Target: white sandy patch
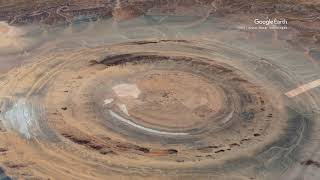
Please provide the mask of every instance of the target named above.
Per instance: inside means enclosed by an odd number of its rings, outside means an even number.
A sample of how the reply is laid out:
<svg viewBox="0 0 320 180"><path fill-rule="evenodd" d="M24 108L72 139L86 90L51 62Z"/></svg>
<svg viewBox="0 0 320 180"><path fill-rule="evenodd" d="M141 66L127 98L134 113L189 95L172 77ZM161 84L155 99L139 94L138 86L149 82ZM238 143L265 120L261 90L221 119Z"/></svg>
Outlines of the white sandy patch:
<svg viewBox="0 0 320 180"><path fill-rule="evenodd" d="M109 111L110 115L119 120L125 123L142 130L146 131L150 133L164 135L187 135L190 133L178 132L171 132L161 131L145 127L144 127L129 120L124 118L116 113L110 110Z"/></svg>
<svg viewBox="0 0 320 180"><path fill-rule="evenodd" d="M234 111L232 111L232 112L228 114L228 116L223 119L222 122L224 124L228 123L232 118L233 116Z"/></svg>
<svg viewBox="0 0 320 180"><path fill-rule="evenodd" d="M120 84L115 86L112 88L115 93L116 93L118 97L129 97L138 98L141 92L137 86L136 84L131 84L123 83L125 84Z"/></svg>
<svg viewBox="0 0 320 180"><path fill-rule="evenodd" d="M105 99L104 101L104 105L107 105L113 102L115 100L111 98L112 99Z"/></svg>
<svg viewBox="0 0 320 180"><path fill-rule="evenodd" d="M117 104L121 111L122 111L128 116L130 116L129 113L125 104Z"/></svg>

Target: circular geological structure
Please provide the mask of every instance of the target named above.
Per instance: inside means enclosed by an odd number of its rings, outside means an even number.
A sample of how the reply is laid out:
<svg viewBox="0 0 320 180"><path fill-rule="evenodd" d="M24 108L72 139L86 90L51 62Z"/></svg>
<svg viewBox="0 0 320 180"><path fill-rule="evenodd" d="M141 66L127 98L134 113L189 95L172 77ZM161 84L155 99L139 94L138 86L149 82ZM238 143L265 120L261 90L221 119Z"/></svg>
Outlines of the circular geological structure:
<svg viewBox="0 0 320 180"><path fill-rule="evenodd" d="M31 171L34 175L51 174L55 177L75 177L86 178L90 174L95 175L90 178L133 176L130 178L176 178L214 178L228 172L230 179L243 179L259 177L272 177L280 174L295 162L287 158L298 152L298 146L307 135L309 121L296 110L303 102L289 100L282 94L283 90L277 84L284 81L287 86L295 85L294 80L290 80L286 71L269 62L253 55L227 47L218 43L213 46L209 46L203 42L161 40L163 41L139 41L109 45L94 48L46 54L40 60L12 71L1 79L5 83L0 91L3 123L6 129L11 130L28 140L28 146L21 140L10 137L10 141L16 142L15 146L20 148L26 153L22 159L32 159ZM247 174L240 174L244 167Z"/></svg>
<svg viewBox="0 0 320 180"><path fill-rule="evenodd" d="M80 0L57 1L39 0L1 0L0 5L0 179L53 180L98 180L102 179L161 180L320 180L320 20L320 0L243 1L227 0L100 0L96 1Z"/></svg>

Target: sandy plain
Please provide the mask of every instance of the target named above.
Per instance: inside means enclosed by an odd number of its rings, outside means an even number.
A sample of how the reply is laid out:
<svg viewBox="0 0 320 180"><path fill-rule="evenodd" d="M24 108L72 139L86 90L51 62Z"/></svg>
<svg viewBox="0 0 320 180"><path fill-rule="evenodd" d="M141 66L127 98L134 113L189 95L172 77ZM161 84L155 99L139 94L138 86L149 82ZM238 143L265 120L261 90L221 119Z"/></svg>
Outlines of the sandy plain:
<svg viewBox="0 0 320 180"><path fill-rule="evenodd" d="M170 1L166 3L155 1L70 1L66 2L52 1L31 1L10 1L0 3L1 32L0 55L1 74L0 78L1 112L0 160L3 178L24 179L196 179L318 179L317 164L320 159L317 140L319 135L319 91L316 87L298 96L288 97L285 93L319 78L319 5L308 1L196 1ZM289 30L250 31L238 27L253 26L253 19L267 17L287 18Z"/></svg>

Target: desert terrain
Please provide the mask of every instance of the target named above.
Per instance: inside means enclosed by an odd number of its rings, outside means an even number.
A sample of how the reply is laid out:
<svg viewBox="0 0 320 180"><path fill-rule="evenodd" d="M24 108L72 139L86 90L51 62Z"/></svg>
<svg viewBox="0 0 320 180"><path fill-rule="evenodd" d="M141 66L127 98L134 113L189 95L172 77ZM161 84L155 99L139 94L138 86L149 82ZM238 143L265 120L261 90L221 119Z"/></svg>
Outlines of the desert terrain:
<svg viewBox="0 0 320 180"><path fill-rule="evenodd" d="M320 133L320 2L316 0L245 0L241 1L225 0L94 0L43 1L35 0L0 0L0 179L214 179L223 180L306 179L320 179Z"/></svg>

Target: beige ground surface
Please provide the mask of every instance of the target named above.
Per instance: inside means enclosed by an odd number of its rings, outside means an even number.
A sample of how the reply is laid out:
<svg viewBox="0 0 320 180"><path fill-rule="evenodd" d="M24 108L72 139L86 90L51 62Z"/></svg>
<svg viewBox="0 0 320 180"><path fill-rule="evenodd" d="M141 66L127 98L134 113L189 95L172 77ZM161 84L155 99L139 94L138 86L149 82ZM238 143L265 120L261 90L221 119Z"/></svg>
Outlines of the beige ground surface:
<svg viewBox="0 0 320 180"><path fill-rule="evenodd" d="M316 86L292 97L284 96L288 92L320 78L319 61L319 5L311 1L183 1L58 1L22 1L0 1L0 60L0 166L4 174L13 179L227 179L231 180L264 179L320 179L318 171L320 158L319 149L319 90ZM288 30L247 30L239 27L254 26L253 19L286 18L288 22Z"/></svg>

